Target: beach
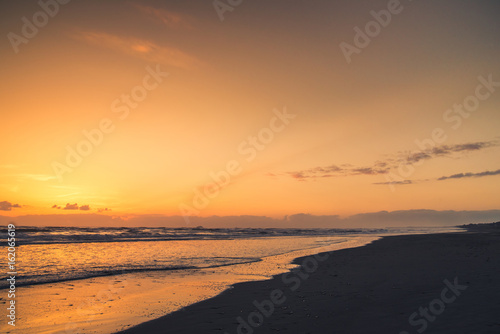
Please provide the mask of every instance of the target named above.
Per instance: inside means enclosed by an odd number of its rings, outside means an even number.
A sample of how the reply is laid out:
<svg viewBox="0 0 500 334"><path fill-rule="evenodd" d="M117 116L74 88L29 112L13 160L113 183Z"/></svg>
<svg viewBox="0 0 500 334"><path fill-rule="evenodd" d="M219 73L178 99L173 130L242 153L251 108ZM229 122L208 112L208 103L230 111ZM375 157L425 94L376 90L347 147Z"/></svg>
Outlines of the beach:
<svg viewBox="0 0 500 334"><path fill-rule="evenodd" d="M500 269L498 265L500 253L500 236L498 232L466 232L424 235L388 236L365 246L298 258L293 262L301 266L288 273L277 275L270 280L241 283L215 297L186 307L181 310L121 332L125 334L148 333L350 333L500 333L500 323L498 316L500 309Z"/></svg>
<svg viewBox="0 0 500 334"><path fill-rule="evenodd" d="M199 229L142 228L134 229L111 228L104 230L85 228L30 228L18 228L24 237L24 243L16 250L24 256L18 258L18 272L16 276L15 315L15 326L0 322L0 332L49 334L64 333L109 334L132 327L218 295L235 284L242 282L266 280L297 267L292 261L297 258L324 252L365 245L381 237L372 230L360 230L355 234L350 234L343 230L327 231L316 230L228 229L217 230ZM8 307L9 289L0 289L0 307ZM387 235L395 232L386 230Z"/></svg>
<svg viewBox="0 0 500 334"><path fill-rule="evenodd" d="M500 333L500 159L500 42L500 1L415 1L411 0L347 1L192 0L188 1L21 0L0 2L2 88L0 186L0 247L3 251L0 278L0 334L227 334Z"/></svg>

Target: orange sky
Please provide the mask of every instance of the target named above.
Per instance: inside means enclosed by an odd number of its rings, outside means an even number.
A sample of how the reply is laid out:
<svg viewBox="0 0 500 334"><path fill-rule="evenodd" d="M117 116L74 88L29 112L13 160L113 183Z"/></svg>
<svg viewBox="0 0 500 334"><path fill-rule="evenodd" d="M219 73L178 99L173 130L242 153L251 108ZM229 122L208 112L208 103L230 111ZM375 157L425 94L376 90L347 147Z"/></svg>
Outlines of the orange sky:
<svg viewBox="0 0 500 334"><path fill-rule="evenodd" d="M500 82L498 2L401 2L399 14L392 14L390 23L347 60L340 46L344 41L355 48L355 29L375 20L371 11L379 12L388 8L388 1L294 1L247 1L219 16L211 1L129 1L125 2L77 1L57 5L59 10L31 37L26 39L23 17L30 21L43 9L35 2L1 3L3 40L0 44L1 67L0 188L1 215L13 216L30 214L99 213L119 216L148 214L175 215L261 215L276 217L299 213L318 215L350 215L365 212L420 209L445 210L498 210L500 171ZM220 176L218 188L210 187L214 173ZM63 210L68 203L77 205L80 210ZM421 149L416 142L433 140ZM68 159L68 150L81 153Z"/></svg>

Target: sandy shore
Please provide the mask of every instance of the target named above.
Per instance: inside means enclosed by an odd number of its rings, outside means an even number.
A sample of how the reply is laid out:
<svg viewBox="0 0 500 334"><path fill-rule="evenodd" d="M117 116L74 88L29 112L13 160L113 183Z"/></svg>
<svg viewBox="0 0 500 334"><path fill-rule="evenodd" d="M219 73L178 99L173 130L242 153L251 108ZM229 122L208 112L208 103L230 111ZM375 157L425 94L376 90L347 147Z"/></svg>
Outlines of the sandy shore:
<svg viewBox="0 0 500 334"><path fill-rule="evenodd" d="M265 247L265 243L287 243L298 244L304 242L321 247L307 248L264 257L260 261L199 269L136 272L43 284L39 284L19 287L16 296L16 327L0 321L0 333L67 334L71 333L108 334L129 328L174 312L187 306L216 296L239 282L261 281L289 271L298 266L291 263L295 258L351 247L359 247L379 238L378 236L365 235L359 236L315 237L308 241L303 238L267 238L254 241ZM0 308L6 307L7 290L0 290ZM215 247L227 246L232 240L222 241L207 241ZM238 240L238 245L249 245L250 240Z"/></svg>
<svg viewBox="0 0 500 334"><path fill-rule="evenodd" d="M290 273L279 275L271 280L236 284L233 288L213 298L187 307L182 310L137 326L122 333L284 333L500 333L500 234L494 233L469 232L465 233L386 237L366 246L300 258L294 261L301 266Z"/></svg>

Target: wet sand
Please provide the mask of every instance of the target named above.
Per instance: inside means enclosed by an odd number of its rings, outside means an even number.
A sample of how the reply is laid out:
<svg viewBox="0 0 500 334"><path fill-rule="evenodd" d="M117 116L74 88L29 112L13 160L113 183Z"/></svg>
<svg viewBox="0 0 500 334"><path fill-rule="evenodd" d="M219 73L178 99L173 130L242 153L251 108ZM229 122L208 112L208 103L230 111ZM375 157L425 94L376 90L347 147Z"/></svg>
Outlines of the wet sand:
<svg viewBox="0 0 500 334"><path fill-rule="evenodd" d="M296 259L294 263L302 265L288 273L275 276L272 280L240 283L219 295L160 318L142 324L123 332L128 334L145 333L314 333L500 333L500 233L468 232L443 234L386 237L363 247L335 251Z"/></svg>
<svg viewBox="0 0 500 334"><path fill-rule="evenodd" d="M286 272L298 266L291 263L295 258L326 251L336 250L348 247L358 247L379 238L376 236L367 235L348 237L318 237L317 241L325 246L301 250L265 257L260 261L249 263L194 270L149 271L133 273L19 287L16 296L16 326L12 327L5 322L0 322L0 333L71 334L77 333L96 334L107 334L128 328L165 315L197 302L216 296L236 283L268 279L275 275ZM0 307L6 307L6 290L0 290ZM269 238L264 242L277 242L277 239Z"/></svg>

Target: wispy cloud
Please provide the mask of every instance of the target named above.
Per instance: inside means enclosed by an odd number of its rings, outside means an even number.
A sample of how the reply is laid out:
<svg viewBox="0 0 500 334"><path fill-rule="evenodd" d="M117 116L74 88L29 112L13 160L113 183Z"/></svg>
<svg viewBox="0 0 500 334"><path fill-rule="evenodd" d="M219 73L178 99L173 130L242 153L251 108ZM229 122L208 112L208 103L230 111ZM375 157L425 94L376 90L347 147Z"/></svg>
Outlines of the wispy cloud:
<svg viewBox="0 0 500 334"><path fill-rule="evenodd" d="M416 182L413 180L405 180L403 181L398 181L384 182L380 182L374 183L372 184L379 185L408 185L413 184Z"/></svg>
<svg viewBox="0 0 500 334"><path fill-rule="evenodd" d="M41 182L53 180L57 179L57 177L52 175L40 174L33 174L25 173L23 174L16 174L17 177L23 179L28 179L38 181L43 181Z"/></svg>
<svg viewBox="0 0 500 334"><path fill-rule="evenodd" d="M486 142L476 142L463 144L451 145L440 145L428 150L411 153L408 155L407 160L408 163L416 163L422 160L431 159L439 157L448 156L452 156L455 154L469 153L470 152L479 151L487 148L494 147L499 145L498 141L494 140Z"/></svg>
<svg viewBox="0 0 500 334"><path fill-rule="evenodd" d="M385 159L376 161L370 165L366 166L354 166L349 164L322 166L297 171L287 172L286 175L300 181L304 181L310 179L367 175L377 175L386 174L392 169L397 168L402 165L411 165L419 162L423 160L429 160L442 157L459 158L468 153L494 147L499 146L499 142L495 140L484 142L476 142L452 145L441 145L424 151L412 152L400 152L387 156ZM415 183L410 180L398 182L398 184L410 184ZM382 182L374 184L389 184L386 182ZM394 185L394 182L389 183Z"/></svg>
<svg viewBox="0 0 500 334"><path fill-rule="evenodd" d="M448 176L444 176L437 179L439 181L451 179L473 178L474 178L500 175L500 168L499 170L493 171L487 171L476 173L470 173L472 172L465 173L461 173Z"/></svg>
<svg viewBox="0 0 500 334"><path fill-rule="evenodd" d="M55 197L68 197L78 195L81 193L79 192L75 192L71 193L58 195Z"/></svg>
<svg viewBox="0 0 500 334"><path fill-rule="evenodd" d="M384 174L389 171L389 166L384 162L377 162L372 166L358 167L350 165L333 165L321 167L317 167L305 170L286 173L293 178L299 180L304 180L314 178L326 178L343 176L366 175L375 175Z"/></svg>
<svg viewBox="0 0 500 334"><path fill-rule="evenodd" d="M17 185L9 184L0 184L0 187L7 190L11 192L15 192L15 193L19 192L20 188L20 186L16 184Z"/></svg>
<svg viewBox="0 0 500 334"><path fill-rule="evenodd" d="M180 28L188 29L192 29L193 27L191 23L192 19L185 15L175 12L164 9L157 8L145 5L138 3L132 3L133 7L138 10L145 15L166 26L170 28L177 29L182 29Z"/></svg>
<svg viewBox="0 0 500 334"><path fill-rule="evenodd" d="M77 39L83 40L88 43L113 50L113 51L122 53L151 62L186 69L193 69L201 66L202 62L195 57L188 54L176 48L160 45L148 40L130 37L125 37L109 34L103 32L89 31L84 31L72 35Z"/></svg>
<svg viewBox="0 0 500 334"><path fill-rule="evenodd" d="M449 176L444 176L437 178L432 179L416 180L391 181L387 182L378 182L372 184L379 185L407 185L425 182L432 181L440 181L452 179L473 178L478 178L483 177L500 175L500 169L493 171L487 171L475 173L470 172L454 174Z"/></svg>
<svg viewBox="0 0 500 334"><path fill-rule="evenodd" d="M20 181L30 180L39 181L43 182L57 179L57 177L52 175L43 174L25 173L20 173L16 174L5 174L3 175L8 176L17 180Z"/></svg>

